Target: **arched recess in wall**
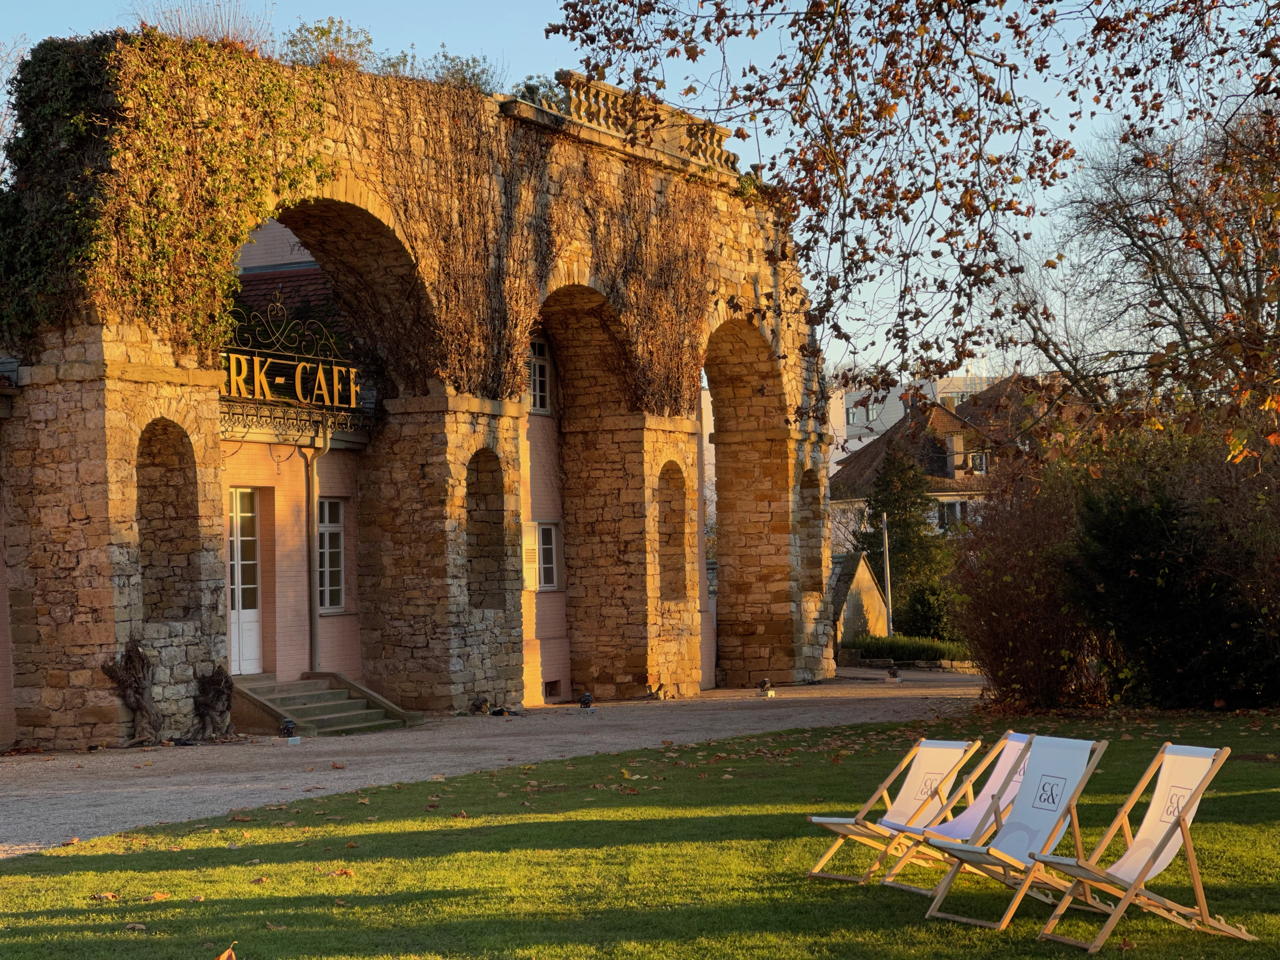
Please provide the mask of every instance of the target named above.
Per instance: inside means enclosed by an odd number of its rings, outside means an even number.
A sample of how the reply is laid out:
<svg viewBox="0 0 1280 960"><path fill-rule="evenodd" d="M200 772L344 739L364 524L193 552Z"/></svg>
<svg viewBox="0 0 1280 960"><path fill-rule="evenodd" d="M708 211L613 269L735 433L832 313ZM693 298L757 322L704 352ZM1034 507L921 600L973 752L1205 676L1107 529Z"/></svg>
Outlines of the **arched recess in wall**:
<svg viewBox="0 0 1280 960"><path fill-rule="evenodd" d="M729 686L745 686L789 667L793 655L791 617L778 611L790 609L791 562L792 477L785 397L779 360L754 322L742 316L722 322L709 337L704 365L712 412L711 470L714 474L714 502L706 504L708 553L714 561L716 599L716 670L718 679ZM768 658L749 655L767 646Z"/></svg>
<svg viewBox="0 0 1280 960"><path fill-rule="evenodd" d="M683 601L688 597L687 570L687 533L688 501L684 474L679 465L669 460L660 471L657 489L657 512L659 563L660 599L668 601Z"/></svg>
<svg viewBox="0 0 1280 960"><path fill-rule="evenodd" d="M492 449L484 447L474 453L467 464L465 501L466 511L465 532L467 567L467 588L470 605L478 609L504 609L507 585L502 577L505 550L503 476L498 456Z"/></svg>
<svg viewBox="0 0 1280 960"><path fill-rule="evenodd" d="M821 592L823 588L822 551L822 494L820 478L814 469L806 469L800 479L796 530L797 546L800 564L801 589L805 592Z"/></svg>
<svg viewBox="0 0 1280 960"><path fill-rule="evenodd" d="M138 443L136 467L137 497L136 517L144 619L148 621L191 621L200 617L200 563L201 545L195 457L192 443L183 428L169 419L156 418L143 429Z"/></svg>

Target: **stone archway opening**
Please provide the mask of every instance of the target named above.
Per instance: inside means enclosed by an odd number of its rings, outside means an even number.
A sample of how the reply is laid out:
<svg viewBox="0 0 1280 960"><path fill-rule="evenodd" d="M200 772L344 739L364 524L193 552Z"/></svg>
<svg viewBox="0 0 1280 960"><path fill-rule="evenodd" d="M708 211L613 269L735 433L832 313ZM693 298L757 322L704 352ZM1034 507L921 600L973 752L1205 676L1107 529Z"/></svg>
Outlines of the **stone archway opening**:
<svg viewBox="0 0 1280 960"><path fill-rule="evenodd" d="M717 685L748 686L765 679L789 679L795 666L791 551L792 489L789 438L783 382L775 351L751 320L739 316L721 323L709 337L704 364L712 417L708 472L714 476L714 503L703 508L713 519Z"/></svg>
<svg viewBox="0 0 1280 960"><path fill-rule="evenodd" d="M530 478L534 487L555 481L549 470L558 471L563 583L560 591L541 590L533 600L539 606L542 656L547 661L560 632L568 649L569 675L574 696L587 691L600 698L632 695L647 689L647 643L628 628L627 611L644 604L645 548L643 531L630 516L637 504L634 485L644 482L637 475L636 417L629 401L624 354L610 328L617 321L601 292L584 285L566 285L545 299L540 313L539 338L547 343L555 371L551 414L558 428L554 439L559 455L547 458L545 451L531 450L531 463L540 474ZM534 521L557 519L535 515Z"/></svg>

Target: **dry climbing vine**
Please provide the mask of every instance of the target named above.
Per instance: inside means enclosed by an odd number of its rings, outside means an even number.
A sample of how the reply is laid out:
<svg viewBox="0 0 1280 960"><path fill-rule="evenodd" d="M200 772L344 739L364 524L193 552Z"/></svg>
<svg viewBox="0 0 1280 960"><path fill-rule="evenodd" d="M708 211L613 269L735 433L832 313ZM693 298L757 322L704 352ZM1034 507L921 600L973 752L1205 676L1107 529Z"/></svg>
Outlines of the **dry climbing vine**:
<svg viewBox="0 0 1280 960"><path fill-rule="evenodd" d="M231 326L238 251L254 227L272 215L309 223L306 241L322 264L334 269L338 298L363 335L410 388L423 391L433 377L472 395L511 399L525 390L527 344L555 267L571 244L590 260L593 279L618 319L608 326L629 361L626 376L634 407L652 413L689 414L696 410L701 341L711 300L710 264L718 187L499 114L495 100L467 87L359 73L351 68L288 68L234 44L171 38L150 29L73 41L45 41L24 66L15 90L22 133L13 145L14 183L0 194L0 254L7 305L0 307L0 345L28 349L38 326L66 326L86 300L105 318L139 320L166 340L210 363ZM373 254L327 240L349 215L307 202L341 163L384 208L388 224L365 212ZM326 142L336 160L322 160Z"/></svg>

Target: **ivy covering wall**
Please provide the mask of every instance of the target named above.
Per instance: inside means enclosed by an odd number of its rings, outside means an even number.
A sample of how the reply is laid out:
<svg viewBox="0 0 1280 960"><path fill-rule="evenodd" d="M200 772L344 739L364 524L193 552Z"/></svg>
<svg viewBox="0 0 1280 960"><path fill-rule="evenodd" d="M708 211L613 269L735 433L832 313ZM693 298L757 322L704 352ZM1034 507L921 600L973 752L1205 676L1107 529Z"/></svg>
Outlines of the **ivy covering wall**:
<svg viewBox="0 0 1280 960"><path fill-rule="evenodd" d="M588 258L615 315L610 329L629 361L626 373L635 408L662 414L692 414L696 408L703 328L712 297L710 258L717 186L628 157L620 168L603 151L559 133L500 117L491 98L476 90L332 67L294 67L275 62L233 43L177 39L148 30L73 40L46 40L35 48L13 82L18 129L9 147L13 177L0 193L0 349L28 356L41 332L66 327L96 313L101 322L139 323L203 365L214 364L231 325L238 251L257 226L272 215L306 227L308 200L323 195L327 179L351 175L384 207L409 279L389 297L361 296L373 282L321 236L299 235L334 277L340 301L375 351L398 356L398 378L416 391L436 377L463 393L509 399L524 391L528 340L558 257L573 243Z"/></svg>

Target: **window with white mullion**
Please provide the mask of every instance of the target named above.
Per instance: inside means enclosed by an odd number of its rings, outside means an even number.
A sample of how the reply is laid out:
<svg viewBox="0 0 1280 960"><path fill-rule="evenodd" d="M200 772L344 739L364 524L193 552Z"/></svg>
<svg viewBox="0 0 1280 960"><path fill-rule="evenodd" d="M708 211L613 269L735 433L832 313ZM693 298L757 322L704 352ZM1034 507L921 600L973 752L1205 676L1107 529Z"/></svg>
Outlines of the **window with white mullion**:
<svg viewBox="0 0 1280 960"><path fill-rule="evenodd" d="M559 567L557 530L555 524L538 524L538 583L539 589L549 590L558 589L559 585L558 569Z"/></svg>
<svg viewBox="0 0 1280 960"><path fill-rule="evenodd" d="M550 358L547 344L543 341L535 340L530 343L530 352L528 364L529 374L530 408L532 413L550 414Z"/></svg>
<svg viewBox="0 0 1280 960"><path fill-rule="evenodd" d="M343 501L336 499L320 499L318 512L317 559L317 575L318 607L323 612L336 612L344 609L344 558Z"/></svg>

